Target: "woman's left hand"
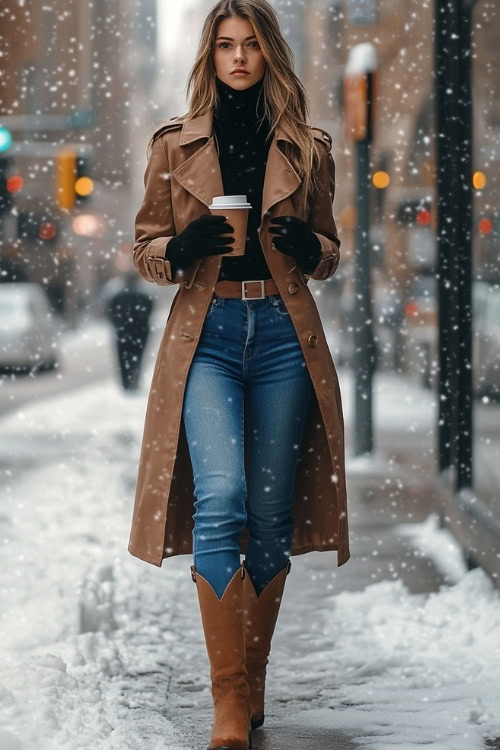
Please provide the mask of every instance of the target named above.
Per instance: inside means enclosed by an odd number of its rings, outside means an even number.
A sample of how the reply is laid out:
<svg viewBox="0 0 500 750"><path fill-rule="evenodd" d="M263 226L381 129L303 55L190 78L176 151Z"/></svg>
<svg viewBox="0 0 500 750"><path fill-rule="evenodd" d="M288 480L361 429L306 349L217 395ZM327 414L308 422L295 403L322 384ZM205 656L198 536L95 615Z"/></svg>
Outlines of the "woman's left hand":
<svg viewBox="0 0 500 750"><path fill-rule="evenodd" d="M275 223L275 226L270 226L268 231L275 234L274 244L277 250L285 254L293 256L303 273L312 273L317 265L321 257L321 244L319 239L304 221L294 216L279 216L271 219L271 225Z"/></svg>

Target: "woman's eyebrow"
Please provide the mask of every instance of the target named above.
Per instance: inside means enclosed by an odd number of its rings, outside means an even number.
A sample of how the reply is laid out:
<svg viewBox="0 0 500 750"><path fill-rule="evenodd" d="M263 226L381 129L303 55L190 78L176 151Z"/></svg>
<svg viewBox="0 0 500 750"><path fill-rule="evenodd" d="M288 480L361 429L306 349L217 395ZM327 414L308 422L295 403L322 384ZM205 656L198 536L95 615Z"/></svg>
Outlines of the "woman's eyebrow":
<svg viewBox="0 0 500 750"><path fill-rule="evenodd" d="M219 37L215 40L223 39L231 41L234 41L234 39L229 37ZM251 35L253 36L246 37L244 41L246 41L250 39L256 38L256 36L255 35Z"/></svg>

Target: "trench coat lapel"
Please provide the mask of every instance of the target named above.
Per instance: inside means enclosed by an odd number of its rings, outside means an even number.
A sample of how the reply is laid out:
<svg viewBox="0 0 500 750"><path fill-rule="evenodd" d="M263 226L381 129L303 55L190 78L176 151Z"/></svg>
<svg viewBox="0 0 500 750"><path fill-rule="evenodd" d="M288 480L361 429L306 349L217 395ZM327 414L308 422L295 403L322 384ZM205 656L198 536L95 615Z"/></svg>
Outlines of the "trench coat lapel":
<svg viewBox="0 0 500 750"><path fill-rule="evenodd" d="M184 122L180 138L179 145L184 146L200 139L209 138L205 144L172 171L171 176L176 180L189 192L208 207L211 203L214 196L224 194L221 171L213 134L213 113L210 109L204 114ZM290 162L277 144L281 140L290 140L282 128L278 127L269 149L263 189L261 224L265 213L275 204L292 194L300 186L300 179Z"/></svg>

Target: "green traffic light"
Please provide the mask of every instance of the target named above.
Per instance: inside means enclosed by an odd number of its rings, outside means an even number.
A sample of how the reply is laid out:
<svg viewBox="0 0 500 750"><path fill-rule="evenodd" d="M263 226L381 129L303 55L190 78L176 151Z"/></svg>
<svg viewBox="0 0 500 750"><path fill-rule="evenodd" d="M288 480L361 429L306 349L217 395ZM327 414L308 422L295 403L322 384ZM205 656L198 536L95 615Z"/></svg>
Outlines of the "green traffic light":
<svg viewBox="0 0 500 750"><path fill-rule="evenodd" d="M12 135L10 131L4 127L0 126L0 153L7 151L10 147L12 143Z"/></svg>

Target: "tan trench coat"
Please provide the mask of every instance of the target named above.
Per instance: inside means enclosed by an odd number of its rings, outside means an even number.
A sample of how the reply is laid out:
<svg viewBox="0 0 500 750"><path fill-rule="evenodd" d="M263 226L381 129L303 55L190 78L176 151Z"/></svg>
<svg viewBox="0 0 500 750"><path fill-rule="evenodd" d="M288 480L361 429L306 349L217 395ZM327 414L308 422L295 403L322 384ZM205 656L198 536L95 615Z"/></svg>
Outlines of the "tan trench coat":
<svg viewBox="0 0 500 750"><path fill-rule="evenodd" d="M168 255L168 239L182 231L188 223L209 209L213 196L223 194L222 178L212 131L212 110L189 121L175 118L159 128L145 172L145 197L136 219L133 260L143 279L161 285L179 284L179 288L173 300L157 356L147 408L128 552L159 567L165 557L192 553L192 542L194 490L191 463L182 417L183 396L189 370L218 277L222 254L195 261L182 277L172 278ZM303 440L294 487L292 556L312 551L337 550L338 567L350 558L345 480L343 415L338 379L313 296L307 285L308 279L325 280L332 276L339 263L339 241L331 207L335 188L335 167L331 152L331 137L324 131L314 128L313 135L321 144L321 189L315 193L310 216L299 215L296 192L301 180L278 144L289 137L278 127L269 150L263 193L260 240L268 266L293 322L314 387L313 402ZM302 274L292 257L277 251L268 229L271 216L295 215L307 221L321 241L322 256L312 275ZM249 535L246 527L241 536L240 552L245 554Z"/></svg>

